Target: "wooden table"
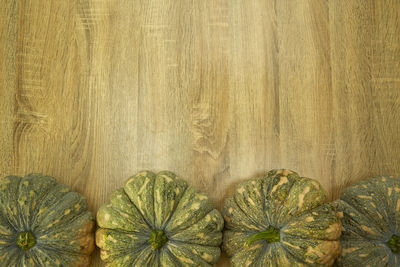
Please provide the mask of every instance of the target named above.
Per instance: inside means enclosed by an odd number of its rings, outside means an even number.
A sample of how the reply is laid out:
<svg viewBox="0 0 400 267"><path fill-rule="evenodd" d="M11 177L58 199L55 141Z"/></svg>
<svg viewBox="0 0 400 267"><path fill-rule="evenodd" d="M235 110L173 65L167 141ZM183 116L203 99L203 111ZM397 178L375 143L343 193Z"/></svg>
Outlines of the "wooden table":
<svg viewBox="0 0 400 267"><path fill-rule="evenodd" d="M190 1L176 0L136 0L12 1L0 0L0 176L38 172L54 176L87 197L90 208L93 212L131 175L146 168L155 171L167 169L175 172L192 184L210 195L218 208L239 181L274 168L289 168L305 176L318 179L328 192L330 199L335 199L342 188L360 179L379 174L400 175L400 2L396 0L275 1L249 0ZM94 255L93 266L101 266L98 251Z"/></svg>

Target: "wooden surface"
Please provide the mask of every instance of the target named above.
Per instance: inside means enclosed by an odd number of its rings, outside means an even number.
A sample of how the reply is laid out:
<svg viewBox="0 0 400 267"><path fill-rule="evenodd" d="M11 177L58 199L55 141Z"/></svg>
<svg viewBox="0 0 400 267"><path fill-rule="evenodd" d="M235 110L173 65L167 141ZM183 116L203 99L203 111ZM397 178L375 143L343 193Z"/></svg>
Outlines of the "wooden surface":
<svg viewBox="0 0 400 267"><path fill-rule="evenodd" d="M207 0L197 1L169 0L86 0L64 1L55 0L15 1L0 0L0 176L41 172L56 177L87 197L90 208L93 212L131 175L142 169L174 171L190 183L210 195L218 208L237 182L274 168L289 168L305 176L318 179L328 192L331 199L336 198L340 189L360 179L379 174L400 175L400 0L334 0L329 1ZM94 255L93 266L101 266L98 251ZM225 266L224 258L220 265Z"/></svg>

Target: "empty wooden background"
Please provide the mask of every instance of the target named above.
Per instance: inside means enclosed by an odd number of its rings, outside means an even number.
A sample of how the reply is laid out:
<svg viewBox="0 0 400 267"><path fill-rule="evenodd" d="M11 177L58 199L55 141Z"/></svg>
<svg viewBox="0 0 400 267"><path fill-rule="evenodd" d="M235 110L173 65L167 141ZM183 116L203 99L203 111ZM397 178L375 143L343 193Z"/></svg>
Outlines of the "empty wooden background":
<svg viewBox="0 0 400 267"><path fill-rule="evenodd" d="M131 175L142 169L173 171L212 197L218 207L239 181L274 168L289 168L303 175L318 179L328 192L331 199L337 198L339 190L357 180L378 174L400 174L400 0L297 0L291 1L279 0L76 0L70 1L48 0L14 1L0 0L0 176L41 172L56 177L87 197L90 208L93 212ZM93 258L93 266L102 266L97 250ZM223 258L220 265L227 265Z"/></svg>

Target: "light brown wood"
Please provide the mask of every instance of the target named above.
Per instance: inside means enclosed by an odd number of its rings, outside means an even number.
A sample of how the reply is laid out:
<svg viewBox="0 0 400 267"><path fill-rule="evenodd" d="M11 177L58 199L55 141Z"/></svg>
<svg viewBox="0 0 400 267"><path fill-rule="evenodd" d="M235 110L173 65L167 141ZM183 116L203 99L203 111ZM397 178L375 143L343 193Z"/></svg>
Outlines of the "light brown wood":
<svg viewBox="0 0 400 267"><path fill-rule="evenodd" d="M318 179L328 192L330 199L337 198L340 189L360 179L379 174L400 175L400 4L398 0L353 0L255 1L221 0L217 1L143 0L8 1L0 0L0 176L41 172L56 177L87 197L90 208L94 212L129 176L143 169L174 171L190 183L210 195L218 208L237 182L274 168L289 168L305 176ZM98 250L93 257L93 266L101 266ZM220 265L225 266L227 261L223 258Z"/></svg>

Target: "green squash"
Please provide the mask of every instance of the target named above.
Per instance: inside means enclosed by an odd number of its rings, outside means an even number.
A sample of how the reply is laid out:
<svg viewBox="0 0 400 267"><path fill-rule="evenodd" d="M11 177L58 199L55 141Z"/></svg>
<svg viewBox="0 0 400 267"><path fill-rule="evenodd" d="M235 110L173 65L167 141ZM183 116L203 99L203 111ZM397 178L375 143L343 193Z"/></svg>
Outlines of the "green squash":
<svg viewBox="0 0 400 267"><path fill-rule="evenodd" d="M339 266L353 267L366 266L378 267L383 266L400 266L400 178L396 178L392 176L380 176L360 181L352 186L343 190L340 195L340 199L334 202L337 207L344 229L341 239L342 250L338 262Z"/></svg>
<svg viewBox="0 0 400 267"><path fill-rule="evenodd" d="M110 203L103 205L97 213L97 221L100 228L96 231L96 245L101 248L101 258L110 266L213 266L220 257L220 246L222 239L223 218L217 210L213 208L213 203L207 196L177 177L171 172L163 171L156 174L149 171L143 171L128 179L124 187L117 190L110 196Z"/></svg>
<svg viewBox="0 0 400 267"><path fill-rule="evenodd" d="M73 192L66 185L60 184L53 178L39 174L31 174L25 177L10 176L0 180L0 265L9 267L26 266L89 266L90 255L94 248L94 217L87 209L87 202L79 193Z"/></svg>
<svg viewBox="0 0 400 267"><path fill-rule="evenodd" d="M223 205L222 213L225 220L225 229L223 241L223 248L230 258L231 266L236 267L258 266L262 267L269 266L273 267L288 266L331 266L337 257L340 249L339 239L341 232L341 225L334 208L328 204L324 204L326 194L318 182L309 178L301 177L294 171L283 170L272 170L262 177L250 179L241 183L236 187L234 195L226 199Z"/></svg>

